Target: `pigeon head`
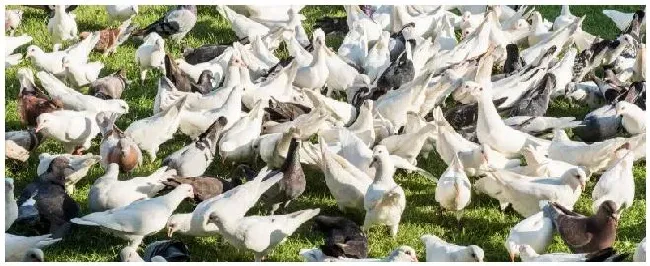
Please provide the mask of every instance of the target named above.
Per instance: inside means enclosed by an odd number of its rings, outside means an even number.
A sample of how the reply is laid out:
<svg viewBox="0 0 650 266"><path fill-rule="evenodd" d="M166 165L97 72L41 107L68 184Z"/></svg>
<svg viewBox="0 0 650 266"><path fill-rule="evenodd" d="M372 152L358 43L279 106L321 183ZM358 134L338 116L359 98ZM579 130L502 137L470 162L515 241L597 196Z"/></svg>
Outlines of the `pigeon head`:
<svg viewBox="0 0 650 266"><path fill-rule="evenodd" d="M585 172L582 168L578 167L574 168L572 168L568 170L563 174L562 178L566 184L570 185L573 189L580 187L581 191L585 189L587 180L587 176Z"/></svg>
<svg viewBox="0 0 650 266"><path fill-rule="evenodd" d="M135 247L127 246L120 250L120 258L122 262L130 262L136 260L139 256Z"/></svg>
<svg viewBox="0 0 650 266"><path fill-rule="evenodd" d="M174 233L185 228L184 227L187 223L187 218L191 219L192 216L190 212L189 214L175 214L171 216L166 224L167 234L167 235L170 239Z"/></svg>
<svg viewBox="0 0 650 266"><path fill-rule="evenodd" d="M42 250L37 248L31 248L33 249L29 249L25 254L23 261L26 262L44 262L44 254Z"/></svg>
<svg viewBox="0 0 650 266"><path fill-rule="evenodd" d="M37 117L36 125L37 123L37 125L35 129L35 133L38 133L44 130L47 132L48 127L50 127L52 123L56 123L55 122L52 115L48 113L43 113Z"/></svg>
<svg viewBox="0 0 650 266"><path fill-rule="evenodd" d="M513 30L517 30L528 29L530 28L530 24L524 19L519 19L512 27Z"/></svg>
<svg viewBox="0 0 650 266"><path fill-rule="evenodd" d="M537 255L536 251L533 248L526 244L519 246L518 251L519 255L523 257L533 257Z"/></svg>
<svg viewBox="0 0 650 266"><path fill-rule="evenodd" d="M467 252L468 259L470 259L477 262L483 262L484 258L484 252L479 246L473 245L469 245L471 246L467 246L466 252Z"/></svg>
<svg viewBox="0 0 650 266"><path fill-rule="evenodd" d="M417 256L415 251L412 247L404 245L399 247L392 252L389 257L390 261L405 262L418 262Z"/></svg>
<svg viewBox="0 0 650 266"><path fill-rule="evenodd" d="M30 58L31 56L32 58L39 54L42 54L43 52L41 48L35 45L31 45L27 47L26 53L26 57Z"/></svg>
<svg viewBox="0 0 650 266"><path fill-rule="evenodd" d="M49 176L53 177L57 180L63 179L68 175L75 171L70 167L70 161L67 157L63 156L58 156L51 161L47 170L47 173L51 174Z"/></svg>
<svg viewBox="0 0 650 266"><path fill-rule="evenodd" d="M185 198L193 198L194 196L194 190L191 184L182 184L180 185L173 190L176 191L181 191L178 193L183 193L181 194L185 196Z"/></svg>
<svg viewBox="0 0 650 266"><path fill-rule="evenodd" d="M481 84L471 81L464 81L461 85L461 90L466 92L477 99L479 99L483 94L488 92Z"/></svg>
<svg viewBox="0 0 650 266"><path fill-rule="evenodd" d="M596 216L603 218L612 219L616 221L620 218L620 213L623 208L624 210L624 205L623 205L619 208L618 209L616 203L610 200L606 200L600 205L596 214Z"/></svg>
<svg viewBox="0 0 650 266"><path fill-rule="evenodd" d="M632 107L633 109L632 104L631 104L625 101L618 101L620 102L616 103L616 115L619 116L624 116L625 114L629 114L629 110L630 111Z"/></svg>

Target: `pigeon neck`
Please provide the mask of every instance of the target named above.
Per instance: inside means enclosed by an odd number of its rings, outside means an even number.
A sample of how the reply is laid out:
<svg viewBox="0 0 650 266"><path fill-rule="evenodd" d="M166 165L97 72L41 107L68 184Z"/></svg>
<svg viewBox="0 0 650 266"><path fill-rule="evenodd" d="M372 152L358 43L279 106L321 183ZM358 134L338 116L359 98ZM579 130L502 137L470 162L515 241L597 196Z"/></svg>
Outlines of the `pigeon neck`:
<svg viewBox="0 0 650 266"><path fill-rule="evenodd" d="M393 164L390 160L391 159L383 158L383 157L378 159L378 166L376 170L374 182L378 183L381 182L389 181L394 182L393 180L393 176L395 172L395 168Z"/></svg>
<svg viewBox="0 0 650 266"><path fill-rule="evenodd" d="M492 101L491 93L485 92L481 93L477 100L478 104L478 113L479 117L477 123L479 126L483 125L487 125L504 124L500 117L494 104Z"/></svg>
<svg viewBox="0 0 650 266"><path fill-rule="evenodd" d="M163 200L166 204L164 204L172 209L176 209L176 208L187 196L184 190L181 190L177 188L177 189L171 191L171 192L164 196L162 196Z"/></svg>
<svg viewBox="0 0 650 266"><path fill-rule="evenodd" d="M286 170L288 168L292 165L300 164L299 159L299 153L298 151L299 143L296 138L292 138L289 147L286 159L282 168ZM286 174L285 177L287 177Z"/></svg>

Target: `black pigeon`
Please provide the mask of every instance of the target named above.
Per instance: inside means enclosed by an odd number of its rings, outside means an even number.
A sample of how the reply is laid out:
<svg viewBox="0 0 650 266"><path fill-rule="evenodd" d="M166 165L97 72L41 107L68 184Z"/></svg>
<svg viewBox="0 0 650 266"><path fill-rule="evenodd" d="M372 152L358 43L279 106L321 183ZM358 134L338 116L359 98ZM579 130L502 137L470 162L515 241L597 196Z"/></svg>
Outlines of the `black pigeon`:
<svg viewBox="0 0 650 266"><path fill-rule="evenodd" d="M39 180L28 185L21 194L17 202L19 206L24 203L34 195L35 205L38 212L41 224L48 228L48 232L52 234L52 238L60 238L67 234L71 226L70 219L79 217L80 213L80 206L65 192L65 176L67 171L74 171L69 166L69 160L64 157L57 157L51 162L47 171L39 177Z"/></svg>
<svg viewBox="0 0 650 266"><path fill-rule="evenodd" d="M599 142L614 137L621 127L621 117L616 115L615 105L605 105L587 114L580 125L572 130L582 141L589 142Z"/></svg>
<svg viewBox="0 0 650 266"><path fill-rule="evenodd" d="M556 79L555 74L547 73L538 83L533 89L526 91L514 105L510 111L510 116L542 116L547 112L551 91L556 87Z"/></svg>
<svg viewBox="0 0 650 266"><path fill-rule="evenodd" d="M389 66L380 76L377 81L377 87L381 90L387 90L399 88L402 85L411 81L414 79L415 71L413 63L410 57L409 50L406 50L400 54L397 60L391 62Z"/></svg>
<svg viewBox="0 0 650 266"><path fill-rule="evenodd" d="M449 109L444 112L444 117L454 129L459 130L465 127L476 124L478 117L478 106L477 102L472 104L459 104L454 107ZM498 106L506 101L508 97L504 97L493 101L493 105Z"/></svg>
<svg viewBox="0 0 650 266"><path fill-rule="evenodd" d="M273 215L281 206L284 211L291 201L299 197L305 190L306 183L304 171L301 166L299 153L300 141L296 136L292 136L292 137L284 163L279 170L283 172L283 178L264 193L261 197L265 204L271 206L271 215Z"/></svg>
<svg viewBox="0 0 650 266"><path fill-rule="evenodd" d="M609 247L586 255L586 259L585 262L619 262L624 260L630 255L627 253L621 254L617 254L615 249L611 247Z"/></svg>
<svg viewBox="0 0 650 266"><path fill-rule="evenodd" d="M145 248L144 253L143 260L146 262L150 262L153 257L159 256L163 258L168 262L190 262L190 253L188 247L182 242L178 240L164 240L162 241L157 241L150 244Z"/></svg>
<svg viewBox="0 0 650 266"><path fill-rule="evenodd" d="M146 36L151 33L155 32L164 38L170 37L175 40L179 41L193 28L197 20L197 10L195 5L179 5L156 21L144 28L133 32L132 36Z"/></svg>
<svg viewBox="0 0 650 266"><path fill-rule="evenodd" d="M618 216L622 208L618 209L615 203L611 200L607 200L600 205L596 214L588 217L569 210L559 204L555 203L545 207L543 211L548 212L558 232L565 243L573 253L590 253L611 247L616 239L616 230L618 222Z"/></svg>
<svg viewBox="0 0 650 266"><path fill-rule="evenodd" d="M192 90L190 78L184 73L181 70L173 60L170 54L166 54L164 59L165 67L165 76L173 83L176 88L180 91L190 92Z"/></svg>
<svg viewBox="0 0 650 266"><path fill-rule="evenodd" d="M278 101L273 98L269 99L269 107L264 107L265 114L264 121L273 121L281 123L289 121L292 121L299 116L311 112L311 108L308 107L301 104L286 102L288 103Z"/></svg>
<svg viewBox="0 0 650 266"><path fill-rule="evenodd" d="M507 56L504 65L504 74L509 77L512 73L516 72L521 69L525 66L525 63L519 54L519 50L516 44L507 44L506 47Z"/></svg>
<svg viewBox="0 0 650 266"><path fill-rule="evenodd" d="M344 217L337 217L331 216L319 215L314 218L314 229L325 234L325 243L319 247L325 255L336 258L340 257L355 258L361 259L363 258L367 258L368 250L368 241L366 236L358 225L354 222Z"/></svg>
<svg viewBox="0 0 650 266"><path fill-rule="evenodd" d="M198 92L204 95L212 91L214 87L213 87L212 83L214 79L213 73L209 70L203 70L199 77L198 81L197 83L191 82L190 87L191 85L191 91L194 92Z"/></svg>
<svg viewBox="0 0 650 266"><path fill-rule="evenodd" d="M196 48L188 48L184 49L183 56L185 61L190 64L195 65L200 63L207 62L221 55L226 49L231 46L225 45L217 45L207 44Z"/></svg>

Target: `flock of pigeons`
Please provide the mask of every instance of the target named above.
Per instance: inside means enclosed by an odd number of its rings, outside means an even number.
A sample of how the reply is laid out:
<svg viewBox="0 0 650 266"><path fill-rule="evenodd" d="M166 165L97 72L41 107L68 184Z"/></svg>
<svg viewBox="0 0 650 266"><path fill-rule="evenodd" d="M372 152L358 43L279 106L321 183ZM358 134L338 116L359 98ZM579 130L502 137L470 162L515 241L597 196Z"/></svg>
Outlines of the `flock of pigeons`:
<svg viewBox="0 0 650 266"><path fill-rule="evenodd" d="M630 254L617 254L613 249L620 214L634 203L633 161L645 159L645 13L642 9L632 14L604 10L622 32L612 41L582 31L583 18L572 15L567 5L552 23L528 6L345 6L347 18L319 18L310 40L303 26L302 6L217 6L218 13L228 21L239 40L230 45L208 44L184 51L182 59L166 53L165 41L181 42L197 23L197 6L176 6L148 27L140 28L130 22L138 13L138 6L105 6L110 18L122 22L119 28L79 33L73 12L78 6L29 6L45 10L54 51L29 44L25 56L37 70L38 85L30 68L18 68L20 117L27 130L6 132L6 159L25 161L44 138L60 141L68 154L39 154L38 176L14 199L13 179L5 178L5 231L14 223L27 223L45 234L40 236L22 236L5 233L5 261L44 261L43 248L65 238L72 228L96 227L125 241L119 257L124 261L189 261L189 249L180 241L171 239L148 244L142 258L137 252L145 237L162 231L197 237L219 235L232 246L253 252L258 262L310 219L326 239L321 247L300 250L305 261L418 261L414 248L401 245L383 258L367 258L369 245L365 234L372 226L388 226L387 237L397 235L402 213L409 206L403 189L393 178L398 168L427 177L436 184L435 201L462 220L462 210L471 206L472 189L496 199L503 211L509 204L523 219L511 229L504 246L513 260L517 255L524 261L619 261ZM104 63L88 61L93 51L109 55L130 38L143 41L133 55L143 81L150 69L161 71L152 116L135 121L123 130L114 124L130 107L120 96L130 83L124 70L100 77ZM304 167L320 171L342 214L366 213L362 226L344 216L320 216L318 207L284 214L286 207L306 190ZM483 261L485 253L478 245L460 246L428 233L420 238L426 249L426 261ZM162 160L160 168L147 177L117 178L142 165L144 151L153 163L160 147L179 131L193 141ZM29 35L13 36L21 21L22 10L6 10L6 67L18 64L24 56L14 51L32 40ZM593 109L581 122L572 117L546 117L550 99L564 97ZM91 213L84 214L70 194L97 162L106 172L93 183L87 198ZM418 156L426 157L435 151L449 167L438 179L416 165ZM219 160L240 164L229 178L203 176L218 155ZM592 195L593 215L571 211L588 182L596 182ZM556 233L574 254L545 252ZM337 52L326 46L325 36L338 33L346 35ZM186 198L198 204L192 213L173 213ZM84 154L97 135L101 135L98 155ZM645 237L633 256L633 261L645 261ZM269 215L246 215L259 201ZM285 60L274 56L282 42L291 56ZM267 164L259 173L247 165L261 162ZM565 130L571 128L582 141L570 140ZM89 95L77 91L88 86Z"/></svg>

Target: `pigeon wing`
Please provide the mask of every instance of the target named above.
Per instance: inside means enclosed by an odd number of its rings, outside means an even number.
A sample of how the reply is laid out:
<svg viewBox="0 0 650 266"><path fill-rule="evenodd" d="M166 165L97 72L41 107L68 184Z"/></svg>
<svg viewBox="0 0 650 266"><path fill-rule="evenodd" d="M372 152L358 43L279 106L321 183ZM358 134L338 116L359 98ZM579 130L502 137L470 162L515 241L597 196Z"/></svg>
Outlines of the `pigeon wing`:
<svg viewBox="0 0 650 266"><path fill-rule="evenodd" d="M576 218L564 215L559 215L556 220L557 229L565 243L572 248L584 246L590 242L593 236L591 233L587 232L587 228L586 219Z"/></svg>

